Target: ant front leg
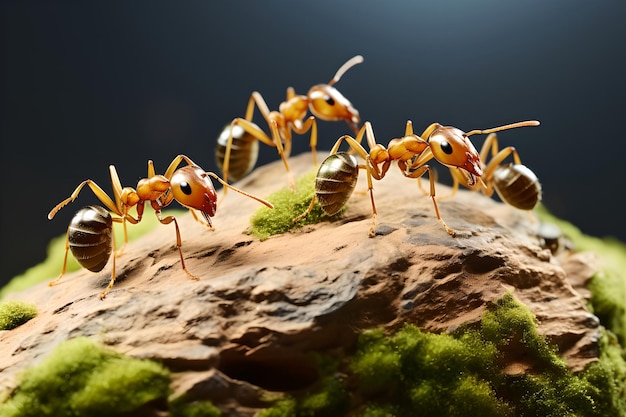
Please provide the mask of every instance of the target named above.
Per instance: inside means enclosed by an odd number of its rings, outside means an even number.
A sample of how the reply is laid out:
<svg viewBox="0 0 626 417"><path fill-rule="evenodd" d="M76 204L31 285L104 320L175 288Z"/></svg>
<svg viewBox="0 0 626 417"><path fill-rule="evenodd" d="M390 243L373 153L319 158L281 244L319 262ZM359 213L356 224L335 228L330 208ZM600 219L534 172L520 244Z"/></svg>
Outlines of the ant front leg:
<svg viewBox="0 0 626 417"><path fill-rule="evenodd" d="M194 280L200 280L197 276L191 273L186 267L181 247L182 247L182 241L179 228L177 221L175 217L171 215L163 218L160 211L155 211L155 214L161 224L169 224L173 222L175 226L176 238L176 246L178 250L181 262L182 268L189 277Z"/></svg>
<svg viewBox="0 0 626 417"><path fill-rule="evenodd" d="M415 171L409 172L406 164L402 161L398 161L398 164L404 176L408 178L419 178L425 174L427 170L429 175L430 188L430 192L429 194L433 204L436 216L438 220L442 225L444 229L450 236L455 237L457 232L450 228L449 228L441 216L437 204L436 199L434 175L433 176L432 168L428 165L423 165L417 168Z"/></svg>

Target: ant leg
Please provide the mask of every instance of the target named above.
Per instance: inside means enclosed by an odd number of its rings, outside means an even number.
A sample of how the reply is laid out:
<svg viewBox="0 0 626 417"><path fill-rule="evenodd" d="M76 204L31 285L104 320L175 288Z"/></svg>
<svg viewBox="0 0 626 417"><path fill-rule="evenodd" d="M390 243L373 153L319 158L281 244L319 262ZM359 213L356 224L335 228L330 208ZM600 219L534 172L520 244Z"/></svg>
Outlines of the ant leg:
<svg viewBox="0 0 626 417"><path fill-rule="evenodd" d="M179 252L182 268L187 275L192 279L199 280L197 276L193 274L186 268L182 251L181 246L182 248L182 242L179 227L177 222L174 216L169 216L162 218L160 210L156 210L155 213L158 219L161 224L169 224L173 222L175 226L176 236L176 245Z"/></svg>
<svg viewBox="0 0 626 417"><path fill-rule="evenodd" d="M438 208L435 196L435 184L433 175L431 167L427 165L423 165L416 170L408 174L406 172L404 169L402 171L405 176L409 178L419 178L424 175L427 170L429 174L430 190L430 196L433 203L434 208L436 216L438 220L442 225L444 229L450 236L455 237L457 232L450 228L449 228L441 216ZM398 163L401 168L405 164L400 161Z"/></svg>
<svg viewBox="0 0 626 417"><path fill-rule="evenodd" d="M113 228L111 230L112 236L113 252L114 252L112 268L111 279L109 283L105 289L99 295L99 297L102 301L108 293L112 288L115 282L116 278L116 249L115 236ZM115 222L118 219L114 219ZM125 226L125 222L124 223Z"/></svg>
<svg viewBox="0 0 626 417"><path fill-rule="evenodd" d="M273 121L268 121L272 134L273 139L268 136L259 126L254 123L244 119L236 118L231 122L229 136L226 146L224 161L222 168L222 175L225 182L228 182L228 173L230 162L230 157L233 139L232 132L234 126L239 126L256 139L265 144L272 147L276 147L285 167L289 177L290 188L295 190L295 188L284 153L282 144L276 123ZM228 188L224 188L224 196L226 196Z"/></svg>
<svg viewBox="0 0 626 417"><path fill-rule="evenodd" d="M138 215L137 219L136 219L127 213L128 209L129 208L125 207L123 216L119 218L114 218L113 221L115 222L122 223L123 227L123 232L124 240L122 246L116 251L114 251L114 257L118 257L122 255L128 243L127 221L132 224L136 224L140 222L142 218L144 210L144 204L143 202L136 206Z"/></svg>
<svg viewBox="0 0 626 417"><path fill-rule="evenodd" d="M372 178L379 180L383 178L389 166L388 162L384 164L382 171L379 171L377 166L372 161L370 156L360 143L364 133L367 137L368 145L375 142L370 122L366 122L362 128L360 129L356 139L346 135L339 138L331 150L331 154L336 153L343 141L347 142L351 150L355 151L365 161L365 165L359 165L359 169L365 169L367 174L367 182L372 208L372 224L368 233L369 237L375 236L375 232L377 212L375 205L375 201L373 193L373 183Z"/></svg>
<svg viewBox="0 0 626 417"><path fill-rule="evenodd" d="M317 166L317 155L316 151L317 143L317 125L316 120L314 116L310 116L301 126L294 125L293 129L297 134L302 135L310 130L311 132L309 143L311 150L313 158L313 164Z"/></svg>
<svg viewBox="0 0 626 417"><path fill-rule="evenodd" d="M296 223L309 215L313 209L317 200L316 195L314 194L311 201L309 206L306 211L301 214L292 220L292 223Z"/></svg>
<svg viewBox="0 0 626 417"><path fill-rule="evenodd" d="M348 135L344 135L338 139L334 146L331 148L330 155L336 154L343 141L347 142L352 150L354 151L366 161L365 165L360 164L358 169L365 169L367 173L368 189L372 206L372 225L369 232L369 236L371 237L375 235L376 216L377 213L373 193L372 177L376 178L377 180L382 178L372 166L368 153L359 142ZM314 207L316 199L315 193L308 208L304 213L303 213L292 220L294 223L303 219L311 212ZM361 132L360 139L363 137Z"/></svg>
<svg viewBox="0 0 626 417"><path fill-rule="evenodd" d="M284 165L285 169L287 173L289 186L291 190L295 192L295 184L291 173L288 164L286 155L284 151L278 128L277 122L274 120L270 120L272 121L268 121L274 142L275 145ZM288 148L287 156L290 154L291 148L291 138L285 141Z"/></svg>
<svg viewBox="0 0 626 417"><path fill-rule="evenodd" d="M491 196L494 192L492 179L493 173L498 166L509 156L512 155L515 164L521 165L521 159L515 147L509 146L499 151L498 140L495 133L490 133L486 139L481 149L480 156L482 163L486 164L483 175L484 180L482 184L483 185L482 189L486 196ZM486 160L490 150L492 158L487 164Z"/></svg>
<svg viewBox="0 0 626 417"><path fill-rule="evenodd" d="M74 201L78 196L83 187L86 185L92 190L95 195L108 209L116 214L121 216L122 214L117 205L113 201L96 183L89 179L87 179L78 185L77 187L69 197L58 204L49 212L48 217L49 220L54 219L53 218L59 210L69 203Z"/></svg>
<svg viewBox="0 0 626 417"><path fill-rule="evenodd" d="M291 149L291 137L284 137L286 149L284 150L276 119L272 118L270 110L261 94L256 91L252 93L247 106L245 120L256 127L260 131L256 134L246 129L246 131L264 143L270 146L275 146L287 172L290 189L295 190L295 186L288 165L286 158L290 155ZM255 106L256 106L269 127L272 134L272 140L257 126L252 123L253 115ZM286 95L295 94L295 92L290 93L289 88ZM226 176L223 180L227 181Z"/></svg>
<svg viewBox="0 0 626 417"><path fill-rule="evenodd" d="M487 136L481 148L480 154L480 159L485 165L487 160L490 150L492 158L498 151L498 142L496 133L492 133Z"/></svg>
<svg viewBox="0 0 626 417"><path fill-rule="evenodd" d="M233 138L233 129L235 125L241 125L247 132L251 134L257 139L273 147L272 141L265 134L253 121L255 107L257 107L262 116L268 123L271 120L269 107L268 107L260 93L254 91L249 98L244 119L238 118L234 119L230 125L229 136L225 148L224 160L222 166L222 174L226 183L228 180L228 175L230 164L230 160ZM256 134L245 128L245 125L249 125L250 128L254 127ZM224 189L224 196L227 192L227 189Z"/></svg>
<svg viewBox="0 0 626 417"><path fill-rule="evenodd" d="M66 235L64 253L64 258L62 270L59 276L54 280L49 282L48 284L49 286L53 286L57 284L60 279L65 275L66 271L67 264L68 254L70 248L69 241L69 226L66 233Z"/></svg>

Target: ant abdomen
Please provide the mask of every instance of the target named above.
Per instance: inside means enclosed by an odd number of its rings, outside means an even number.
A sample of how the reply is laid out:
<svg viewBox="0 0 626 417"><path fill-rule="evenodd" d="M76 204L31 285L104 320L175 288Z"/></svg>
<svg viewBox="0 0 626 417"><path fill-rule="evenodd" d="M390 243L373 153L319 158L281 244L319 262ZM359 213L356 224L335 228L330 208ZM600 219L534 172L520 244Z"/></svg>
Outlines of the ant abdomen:
<svg viewBox="0 0 626 417"><path fill-rule="evenodd" d="M230 153L229 179L236 181L246 176L255 166L258 158L259 150L259 144L256 138L239 125L234 125L232 128L232 141ZM223 169L228 141L231 128L231 124L227 124L218 137L215 152L216 162L220 170Z"/></svg>
<svg viewBox="0 0 626 417"><path fill-rule="evenodd" d="M99 272L104 268L110 257L112 249L112 227L113 222L112 217L109 212L100 206L93 205L84 207L75 214L68 227L68 240L70 249L73 255L82 267L93 272Z"/></svg>
<svg viewBox="0 0 626 417"><path fill-rule="evenodd" d="M523 164L512 164L503 165L496 168L493 174L493 184L496 191L502 200L508 204L519 209L526 210L532 210L541 199L541 186L536 175L528 168Z"/></svg>
<svg viewBox="0 0 626 417"><path fill-rule="evenodd" d="M322 163L317 174L315 184L315 191L318 202L325 213L331 216L338 213L346 203L350 197L357 183L359 168L355 157L344 151L329 155Z"/></svg>

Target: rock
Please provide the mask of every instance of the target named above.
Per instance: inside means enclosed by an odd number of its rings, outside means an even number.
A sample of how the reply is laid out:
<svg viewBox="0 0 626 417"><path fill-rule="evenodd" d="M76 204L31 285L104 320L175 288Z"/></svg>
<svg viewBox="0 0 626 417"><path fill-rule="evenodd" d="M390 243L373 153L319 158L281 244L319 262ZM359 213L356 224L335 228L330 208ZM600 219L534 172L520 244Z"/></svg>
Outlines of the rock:
<svg viewBox="0 0 626 417"><path fill-rule="evenodd" d="M194 282L182 271L172 225L162 226L129 245L117 262L118 280L104 301L97 296L110 280L111 264L98 274L83 270L66 275L57 286L48 287L46 282L6 298L32 302L39 308L38 316L15 330L0 333L0 387L12 387L16 373L48 354L60 341L79 336L91 336L127 355L161 361L175 373L174 390L194 398L210 399L224 410L245 409L250 415L266 405L263 392L305 388L316 381L317 371L309 352L352 347L359 332L372 327L398 328L404 323L413 323L430 332L448 332L465 323L478 321L487 305L510 291L538 317L539 331L555 344L571 369L577 372L598 358L599 321L586 309L585 300L589 295L583 286L598 269L588 254L552 254L538 234L539 222L530 215L473 192L461 190L453 198L441 199L438 206L447 225L459 232L453 239L436 220L430 199L421 192L416 181L405 178L393 166L387 177L374 183L378 216L375 236L370 239L371 209L363 171L343 219L335 222L325 222L261 241L247 234L249 218L260 204L233 192L219 205L212 232L186 215L179 218L186 266L201 279ZM281 161L257 169L236 186L263 198L288 183ZM289 159L295 176L312 168L310 154ZM512 362L506 366L513 373L528 370L529 364ZM437 185L438 195L450 194L449 187Z"/></svg>

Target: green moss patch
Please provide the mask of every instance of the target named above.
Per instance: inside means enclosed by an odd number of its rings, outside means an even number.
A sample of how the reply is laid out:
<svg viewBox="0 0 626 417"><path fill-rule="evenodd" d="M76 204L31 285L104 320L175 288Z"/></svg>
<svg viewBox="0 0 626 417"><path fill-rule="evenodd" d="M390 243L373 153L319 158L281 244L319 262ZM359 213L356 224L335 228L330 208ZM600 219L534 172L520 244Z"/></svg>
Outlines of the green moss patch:
<svg viewBox="0 0 626 417"><path fill-rule="evenodd" d="M626 345L626 244L613 238L608 237L602 239L586 235L573 225L555 217L548 212L545 207L541 206L537 210L539 218L544 222L556 224L567 238L573 242L577 251L584 252L588 251L594 253L602 263L602 271L595 275L589 285L592 295L590 308L604 326L616 334L622 346Z"/></svg>
<svg viewBox="0 0 626 417"><path fill-rule="evenodd" d="M22 274L15 277L5 286L0 291L0 299L10 292L14 292L21 291L41 282L48 280L52 280L58 276L62 270L65 248L65 234L51 240L47 249L47 257L45 261L30 268ZM160 224L156 216L147 210L141 222L136 225L128 224L127 227L129 242L136 239L152 230ZM114 223L114 230L116 241L116 247L119 248L123 245L123 230L122 225L118 223ZM81 267L70 252L68 255L67 268L67 273L79 270ZM187 211L175 210L170 210L166 214L179 216Z"/></svg>
<svg viewBox="0 0 626 417"><path fill-rule="evenodd" d="M350 404L351 414L366 417L415 416L487 416L581 416L626 416L626 364L616 339L609 332L605 333L600 344L600 360L578 374L570 372L554 348L538 333L535 318L525 306L508 294L488 308L478 326L464 326L452 334L431 334L409 324L390 336L380 329L363 332L354 352L345 357L337 369L321 372L323 384L309 392L284 398L259 415L264 416L347 416L346 400ZM530 372L510 376L505 370L510 361L526 357L533 366ZM329 393L343 392L342 407L331 408L328 401L314 401L321 398L338 398ZM336 386L329 390L327 381L333 381Z"/></svg>
<svg viewBox="0 0 626 417"><path fill-rule="evenodd" d="M336 417L345 415L349 407L349 395L343 379L337 375L337 370L338 362L324 357L318 357L318 363L322 377L316 388L297 397L291 396L286 396L277 400L273 407L263 410L259 413L257 417L293 417L297 416L320 417Z"/></svg>
<svg viewBox="0 0 626 417"><path fill-rule="evenodd" d="M262 240L274 235L281 234L304 225L318 223L322 221L335 219L343 213L341 212L333 216L327 216L317 202L311 212L303 219L295 223L292 220L307 210L314 195L314 191L315 179L317 171L311 171L297 179L295 186L295 192L288 188L282 189L268 196L267 200L273 204L274 208L260 207L251 218L251 224L250 233Z"/></svg>
<svg viewBox="0 0 626 417"><path fill-rule="evenodd" d="M25 323L33 318L37 315L37 308L33 304L20 301L5 301L0 303L0 330L11 330Z"/></svg>
<svg viewBox="0 0 626 417"><path fill-rule="evenodd" d="M221 411L211 403L207 401L188 402L183 396L170 403L170 413L169 417L217 417L221 416Z"/></svg>
<svg viewBox="0 0 626 417"><path fill-rule="evenodd" d="M161 400L165 403L169 390L170 378L168 370L156 362L131 358L102 347L95 344L87 338L76 338L62 343L38 365L33 366L21 374L18 387L4 403L0 404L0 415L5 417L48 416L60 417L71 416L111 416L133 411L150 402Z"/></svg>

